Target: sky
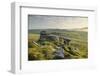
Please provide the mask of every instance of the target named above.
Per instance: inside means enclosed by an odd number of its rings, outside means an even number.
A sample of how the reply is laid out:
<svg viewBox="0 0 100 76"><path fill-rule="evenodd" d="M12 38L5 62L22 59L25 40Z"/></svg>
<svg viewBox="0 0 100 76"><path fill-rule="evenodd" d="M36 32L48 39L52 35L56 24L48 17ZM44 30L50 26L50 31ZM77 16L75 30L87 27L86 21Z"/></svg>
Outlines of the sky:
<svg viewBox="0 0 100 76"><path fill-rule="evenodd" d="M74 16L57 16L43 15L28 15L28 29L72 29L79 28L83 28L88 26L88 17L84 17Z"/></svg>

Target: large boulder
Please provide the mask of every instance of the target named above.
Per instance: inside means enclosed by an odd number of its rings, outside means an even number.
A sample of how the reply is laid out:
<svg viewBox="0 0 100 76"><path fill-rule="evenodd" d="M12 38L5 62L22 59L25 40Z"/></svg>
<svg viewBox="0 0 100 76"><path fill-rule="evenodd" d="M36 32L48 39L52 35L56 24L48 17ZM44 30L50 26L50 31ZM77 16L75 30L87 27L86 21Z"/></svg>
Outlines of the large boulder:
<svg viewBox="0 0 100 76"><path fill-rule="evenodd" d="M40 39L38 40L42 41L47 39L47 35L46 31L41 31L40 34Z"/></svg>
<svg viewBox="0 0 100 76"><path fill-rule="evenodd" d="M50 34L45 31L41 31L40 33L40 37L39 41L41 42L48 41L52 41L56 43L62 44L69 45L69 43L71 40L65 37L59 36L52 34Z"/></svg>
<svg viewBox="0 0 100 76"><path fill-rule="evenodd" d="M54 59L64 59L64 49L60 47L58 47L54 54Z"/></svg>
<svg viewBox="0 0 100 76"><path fill-rule="evenodd" d="M51 34L49 34L45 31L41 31L40 33L40 37L39 41L46 41L44 40L51 41L59 41L59 37L55 35Z"/></svg>
<svg viewBox="0 0 100 76"><path fill-rule="evenodd" d="M64 37L63 40L64 38L64 44L70 45L69 44L71 40L67 38Z"/></svg>
<svg viewBox="0 0 100 76"><path fill-rule="evenodd" d="M47 40L51 41L55 41L55 42L59 41L59 37L55 35L50 34L49 36L48 34Z"/></svg>

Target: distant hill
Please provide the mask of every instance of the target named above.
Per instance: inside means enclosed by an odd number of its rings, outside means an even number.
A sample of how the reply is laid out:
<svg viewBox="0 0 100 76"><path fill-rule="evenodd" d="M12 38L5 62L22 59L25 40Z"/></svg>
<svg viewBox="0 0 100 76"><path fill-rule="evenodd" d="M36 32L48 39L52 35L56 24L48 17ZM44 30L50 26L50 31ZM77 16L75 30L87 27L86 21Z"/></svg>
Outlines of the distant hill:
<svg viewBox="0 0 100 76"><path fill-rule="evenodd" d="M88 27L84 27L82 28L78 28L72 29L70 30L77 31L83 31L87 32L88 31Z"/></svg>
<svg viewBox="0 0 100 76"><path fill-rule="evenodd" d="M84 28L80 28L70 29L31 29L27 31L30 33L35 33L39 34L40 32L44 30L48 32L48 33L55 32L61 32L74 31L80 31L87 32L88 31L88 27L82 27Z"/></svg>
<svg viewBox="0 0 100 76"><path fill-rule="evenodd" d="M46 31L49 33L54 32L58 33L61 32L66 32L71 30L63 29L32 29L28 30L29 33L33 33L40 34L40 32L45 30Z"/></svg>

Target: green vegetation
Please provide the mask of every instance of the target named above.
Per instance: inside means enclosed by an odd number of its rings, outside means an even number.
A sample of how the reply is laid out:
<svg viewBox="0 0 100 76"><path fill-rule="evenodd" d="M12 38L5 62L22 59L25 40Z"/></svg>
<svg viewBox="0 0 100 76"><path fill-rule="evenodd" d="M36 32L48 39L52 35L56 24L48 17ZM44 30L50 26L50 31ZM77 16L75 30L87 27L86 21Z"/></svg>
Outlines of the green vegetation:
<svg viewBox="0 0 100 76"><path fill-rule="evenodd" d="M28 41L28 60L50 60L55 59L55 52L60 45L63 45L62 49L63 48L64 50L64 58L62 59L77 59L88 58L88 45L87 34L89 33L82 31L75 31L71 30L71 31L63 29L62 30L58 29L44 29L47 33L52 34L58 36L65 37L71 40L69 45L65 45L63 42L65 41L63 39L59 39L59 41L54 41L50 40L52 41L49 40L39 41L40 37L40 32L43 30L41 29L36 29L32 30L29 30Z"/></svg>

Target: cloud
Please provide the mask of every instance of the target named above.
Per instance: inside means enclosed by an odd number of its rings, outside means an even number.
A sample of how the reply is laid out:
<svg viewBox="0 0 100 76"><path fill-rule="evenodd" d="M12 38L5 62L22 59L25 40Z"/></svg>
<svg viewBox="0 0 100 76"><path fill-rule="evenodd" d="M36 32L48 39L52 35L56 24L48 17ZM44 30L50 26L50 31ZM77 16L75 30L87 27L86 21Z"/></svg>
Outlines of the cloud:
<svg viewBox="0 0 100 76"><path fill-rule="evenodd" d="M28 25L29 29L50 29L48 28L57 29L69 29L78 28L87 27L88 25L88 18L87 17L83 17L75 16L76 17L72 16L57 16L43 15L29 15L28 18Z"/></svg>

